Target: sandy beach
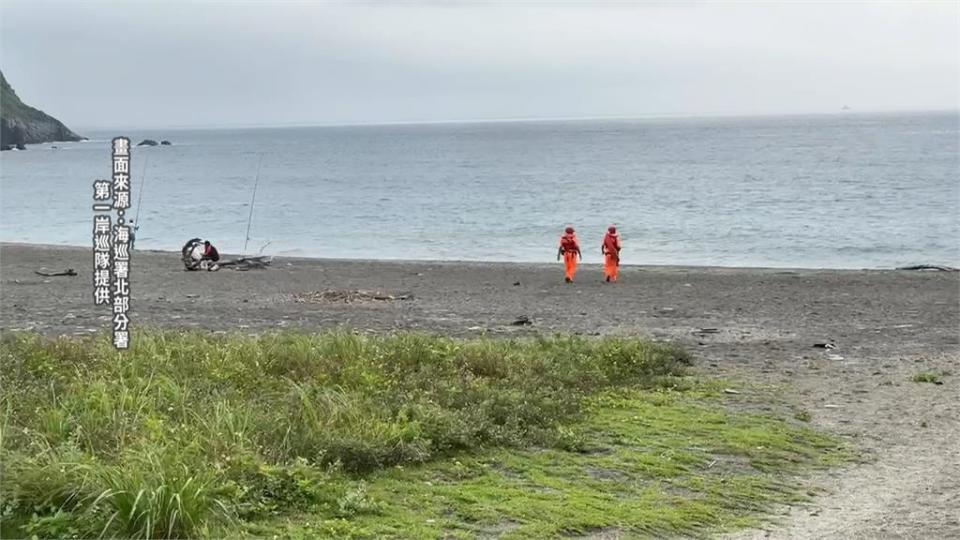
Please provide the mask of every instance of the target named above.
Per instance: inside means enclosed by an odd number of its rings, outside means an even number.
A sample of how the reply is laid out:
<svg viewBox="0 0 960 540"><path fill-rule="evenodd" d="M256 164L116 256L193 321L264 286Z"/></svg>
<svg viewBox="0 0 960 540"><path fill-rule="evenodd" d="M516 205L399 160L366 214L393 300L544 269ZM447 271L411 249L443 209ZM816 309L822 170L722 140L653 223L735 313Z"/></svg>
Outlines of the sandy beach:
<svg viewBox="0 0 960 540"><path fill-rule="evenodd" d="M809 481L824 491L811 505L789 509L770 534L775 537L960 537L960 390L960 273L859 270L745 269L695 267L624 267L618 284L603 283L600 266L583 265L573 285L563 283L562 265L486 263L356 261L277 258L268 270L185 272L176 253L136 252L131 266L133 339L138 326L251 332L285 328L314 329L338 327L371 332L420 331L462 336L481 334L509 336L560 332L637 335L681 343L693 353L700 373L782 388L784 399L811 412L812 424L845 436L865 454L865 463L828 472ZM91 250L83 248L0 244L1 329L32 330L49 335L84 335L108 329L109 311L92 305ZM910 382L914 374L935 371L953 372L939 385ZM76 269L76 277L42 277L35 270L52 271ZM837 346L833 350L814 346L826 342Z"/></svg>

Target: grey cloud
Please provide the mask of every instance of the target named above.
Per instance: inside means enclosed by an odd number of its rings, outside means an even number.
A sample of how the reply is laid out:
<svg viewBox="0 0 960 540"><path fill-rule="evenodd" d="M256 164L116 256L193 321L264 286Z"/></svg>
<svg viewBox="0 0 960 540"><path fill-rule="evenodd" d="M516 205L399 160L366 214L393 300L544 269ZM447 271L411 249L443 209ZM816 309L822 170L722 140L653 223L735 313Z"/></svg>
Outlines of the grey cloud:
<svg viewBox="0 0 960 540"><path fill-rule="evenodd" d="M957 108L960 10L956 3L798 3L506 4L370 4L215 2L7 2L0 3L0 63L21 96L74 126L250 125L255 124L426 121L497 118L596 116L633 116L649 114L744 114L836 111L846 103L859 110Z"/></svg>

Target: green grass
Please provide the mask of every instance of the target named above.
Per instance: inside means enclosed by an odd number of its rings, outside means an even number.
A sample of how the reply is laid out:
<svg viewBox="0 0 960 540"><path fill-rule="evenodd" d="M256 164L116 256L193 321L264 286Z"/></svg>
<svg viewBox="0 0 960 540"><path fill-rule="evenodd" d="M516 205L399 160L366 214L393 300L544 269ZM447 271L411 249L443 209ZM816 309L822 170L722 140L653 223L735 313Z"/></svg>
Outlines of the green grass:
<svg viewBox="0 0 960 540"><path fill-rule="evenodd" d="M42 120L48 117L44 113L23 103L9 84L2 73L0 71L0 109L2 109L2 116L6 119L14 119L24 121L31 121Z"/></svg>
<svg viewBox="0 0 960 540"><path fill-rule="evenodd" d="M810 495L789 476L808 466L834 464L845 457L833 439L809 430L792 426L776 418L728 413L703 405L702 400L676 391L630 391L599 396L590 403L590 413L572 428L583 443L568 451L560 448L520 450L507 449L468 454L418 467L397 467L367 476L365 492L376 505L348 520L329 514L299 514L285 516L247 528L251 536L279 534L284 537L469 537L498 535L509 538L542 538L610 531L628 537L701 536L713 532L757 525L771 505L804 502Z"/></svg>
<svg viewBox="0 0 960 540"><path fill-rule="evenodd" d="M631 339L456 340L418 335L363 337L345 333L212 336L198 333L140 332L130 352L116 353L105 338L49 340L28 334L5 335L0 344L3 420L0 436L0 536L164 538L258 536L306 537L541 537L611 530L627 535L699 534L755 524L772 505L803 500L806 496L794 476L808 467L827 465L845 457L834 440L786 419L725 410L718 383L699 383L685 376L691 358L676 347Z"/></svg>
<svg viewBox="0 0 960 540"><path fill-rule="evenodd" d="M912 382L918 383L922 383L943 384L942 379L943 374L936 372L921 372L914 375L911 379Z"/></svg>

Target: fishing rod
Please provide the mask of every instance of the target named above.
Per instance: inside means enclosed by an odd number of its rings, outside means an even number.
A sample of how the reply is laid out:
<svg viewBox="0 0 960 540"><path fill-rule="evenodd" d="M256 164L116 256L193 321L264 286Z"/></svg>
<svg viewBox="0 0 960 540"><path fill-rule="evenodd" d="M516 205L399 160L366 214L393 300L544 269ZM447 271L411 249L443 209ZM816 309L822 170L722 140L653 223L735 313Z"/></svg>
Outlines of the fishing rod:
<svg viewBox="0 0 960 540"><path fill-rule="evenodd" d="M145 183L145 179L147 168L149 154L144 159L144 164L142 174L141 183L136 212L134 220L134 231L138 230L140 225L140 220L139 216L141 207Z"/></svg>
<svg viewBox="0 0 960 540"><path fill-rule="evenodd" d="M249 236L256 195L263 159L263 153L260 153L258 165L250 208L245 238L245 242L243 250L243 255L245 256L247 252L247 246L250 239L250 236Z"/></svg>

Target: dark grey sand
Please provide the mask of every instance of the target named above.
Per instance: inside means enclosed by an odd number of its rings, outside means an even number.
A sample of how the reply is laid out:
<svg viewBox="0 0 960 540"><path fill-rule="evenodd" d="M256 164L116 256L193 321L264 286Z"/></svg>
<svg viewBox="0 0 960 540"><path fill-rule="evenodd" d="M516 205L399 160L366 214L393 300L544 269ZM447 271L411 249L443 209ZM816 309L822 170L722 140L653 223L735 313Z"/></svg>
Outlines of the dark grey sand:
<svg viewBox="0 0 960 540"><path fill-rule="evenodd" d="M315 329L341 326L366 331L415 330L465 336L483 334L502 336L560 332L637 335L681 343L695 354L699 371L739 381L746 393L752 385L778 385L786 401L811 413L813 424L849 438L864 454L868 462L820 474L807 480L823 493L811 505L789 509L769 531L751 532L738 537L810 538L960 538L960 274L941 272L804 270L661 267L624 267L619 284L604 284L599 266L583 266L574 285L563 284L562 265L305 260L277 258L268 270L185 272L176 253L137 252L133 261L131 318L135 325L250 332L286 328ZM83 335L108 328L109 312L93 306L90 249L6 244L0 246L1 328L30 329L47 334ZM296 301L295 295L324 290L377 292L383 295L413 295L408 300ZM912 383L909 378L920 371L945 371L944 385ZM80 272L78 277L40 277L33 270L58 271L68 267ZM530 317L532 326L511 325L518 317ZM814 343L836 343L835 350L815 349Z"/></svg>

